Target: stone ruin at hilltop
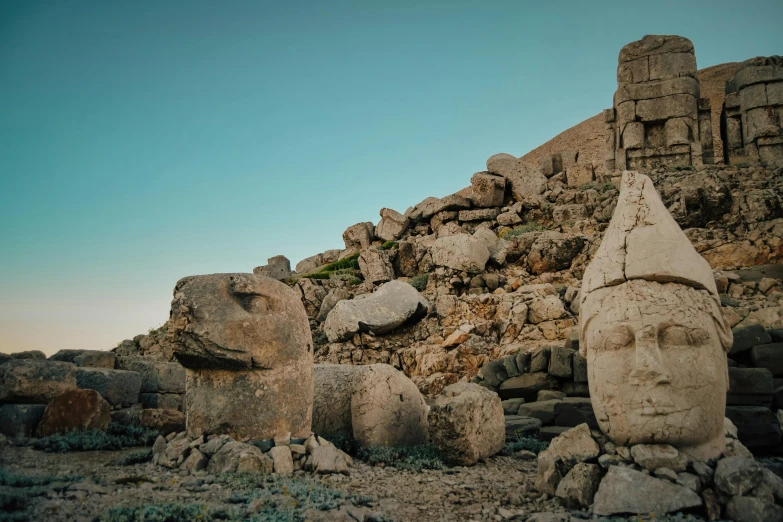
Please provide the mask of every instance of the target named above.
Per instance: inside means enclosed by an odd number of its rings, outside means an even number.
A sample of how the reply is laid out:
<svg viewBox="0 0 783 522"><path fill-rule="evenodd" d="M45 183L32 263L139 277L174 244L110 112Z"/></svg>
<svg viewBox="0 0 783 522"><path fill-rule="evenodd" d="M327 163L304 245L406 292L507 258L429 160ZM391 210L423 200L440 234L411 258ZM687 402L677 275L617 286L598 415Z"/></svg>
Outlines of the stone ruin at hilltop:
<svg viewBox="0 0 783 522"><path fill-rule="evenodd" d="M41 352L0 356L0 432L20 445L28 438L118 425L160 430L145 472L204 479L226 473L333 476L359 474L374 489L384 473L357 462L336 445L354 453L430 442L444 463L488 471L481 462L502 451L523 474L523 485L495 482L495 487L524 490L499 507L481 508L496 500L490 488L471 486L436 508L402 511L406 519L569 520L568 509L609 516L639 513L661 515L686 510L712 519L774 520L783 518L783 264L783 110L778 91L783 82L780 58L755 58L740 65L729 84L720 123L711 121L709 102L700 97L693 44L680 36L648 36L620 50L613 108L605 111L607 152L604 176L575 149L545 156L534 166L510 154L494 154L463 191L440 198L429 197L403 212L382 208L379 222L354 223L342 235L344 246L304 258L293 270L286 256L275 256L251 273L187 276L176 284L169 321L160 329L123 342L111 351L61 351L46 360ZM714 158L713 126L720 126L725 158ZM519 449L534 439L549 448L537 455ZM370 510L353 507L351 520L376 520ZM411 494L408 483L393 495Z"/></svg>

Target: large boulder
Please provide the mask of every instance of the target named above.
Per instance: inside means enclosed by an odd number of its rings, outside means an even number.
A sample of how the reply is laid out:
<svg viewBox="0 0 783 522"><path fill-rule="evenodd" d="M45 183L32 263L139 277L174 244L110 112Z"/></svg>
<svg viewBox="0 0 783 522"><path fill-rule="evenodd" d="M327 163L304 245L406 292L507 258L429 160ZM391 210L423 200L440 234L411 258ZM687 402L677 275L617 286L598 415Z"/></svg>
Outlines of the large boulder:
<svg viewBox="0 0 783 522"><path fill-rule="evenodd" d="M437 266L442 266L471 273L479 273L483 271L490 256L490 252L485 241L466 234L459 234L452 236L440 237L436 240L431 248L432 262Z"/></svg>
<svg viewBox="0 0 783 522"><path fill-rule="evenodd" d="M315 365L315 387L312 430L319 435L328 438L337 437L353 439L361 447L392 446L404 446L424 443L427 438L427 406L418 388L405 374L388 365L378 364L357 366L355 365Z"/></svg>
<svg viewBox="0 0 783 522"><path fill-rule="evenodd" d="M431 442L439 448L447 462L460 465L471 465L500 451L505 443L505 426L503 409L499 396L485 388L472 383L458 382L445 388L432 404L428 422Z"/></svg>
<svg viewBox="0 0 783 522"><path fill-rule="evenodd" d="M537 199L546 189L547 179L539 170L534 168L521 160L509 154L502 153L494 155L487 160L486 165L488 173L499 175L507 179L510 185L512 194L515 200L521 202L533 200Z"/></svg>
<svg viewBox="0 0 783 522"><path fill-rule="evenodd" d="M369 332L377 335L387 333L395 329L409 320L427 315L428 303L415 288L405 282L395 280L384 284L371 294L363 294L351 300L344 300L337 303L328 315L324 324L324 330L330 342L337 342L345 340L360 332Z"/></svg>
<svg viewBox="0 0 783 522"><path fill-rule="evenodd" d="M135 372L102 368L77 368L77 383L80 388L95 390L107 401L113 406L129 406L138 403L141 384L141 376Z"/></svg>
<svg viewBox="0 0 783 522"><path fill-rule="evenodd" d="M533 243L527 258L527 265L534 274L564 270L570 268L572 262L582 250L585 244L584 238L578 235L553 232L544 232L539 235Z"/></svg>
<svg viewBox="0 0 783 522"><path fill-rule="evenodd" d="M593 510L596 515L605 516L628 514L653 515L657 517L670 513L702 505L702 499L694 492L686 487L671 483L667 480L658 479L626 467L616 466L611 466L607 474L602 480L595 496Z"/></svg>
<svg viewBox="0 0 783 522"><path fill-rule="evenodd" d="M32 404L37 403L46 404L65 391L77 388L77 368L73 363L32 359L12 359L0 366L0 401L7 402Z"/></svg>
<svg viewBox="0 0 783 522"><path fill-rule="evenodd" d="M368 248L371 244L374 238L374 225L370 222L362 222L348 227L342 235L346 249L353 249L358 250Z"/></svg>
<svg viewBox="0 0 783 522"><path fill-rule="evenodd" d="M390 258L391 251L385 250L381 250L371 247L362 250L358 259L358 263L365 282L374 283L382 283L394 279L394 270Z"/></svg>
<svg viewBox="0 0 783 522"><path fill-rule="evenodd" d="M267 439L289 432L294 437L306 437L310 432L312 412L313 376L313 344L307 316L299 296L285 284L266 277L249 274L213 274L187 277L179 281L175 287L169 323L169 341L173 345L175 357L186 369L185 409L188 435L194 438L206 433L226 433L236 438Z"/></svg>
<svg viewBox="0 0 783 522"><path fill-rule="evenodd" d="M408 218L394 210L386 208L382 208L380 214L381 220L375 228L374 232L376 237L384 241L393 241L399 239L403 232L407 229L409 222Z"/></svg>
<svg viewBox="0 0 783 522"><path fill-rule="evenodd" d="M495 233L488 229L484 228L479 228L473 235L474 238L484 242L490 254L490 259L499 265L505 264L507 255L510 248L510 243L498 237Z"/></svg>
<svg viewBox="0 0 783 522"><path fill-rule="evenodd" d="M351 298L351 294L343 288L336 288L329 291L329 292L323 300L316 319L321 322L325 321L328 315L338 302Z"/></svg>
<svg viewBox="0 0 783 522"><path fill-rule="evenodd" d="M110 351L92 350L65 349L59 351L50 357L49 360L54 361L70 362L80 367L99 367L113 369L115 366L116 353Z"/></svg>
<svg viewBox="0 0 783 522"><path fill-rule="evenodd" d="M749 448L775 447L781 442L782 435L780 422L770 408L759 406L727 406L725 414L727 418L736 425L740 442Z"/></svg>
<svg viewBox="0 0 783 522"><path fill-rule="evenodd" d="M491 174L487 172L478 172L471 177L471 193L470 198L474 206L482 208L493 207L499 207L503 205L505 194L506 179L504 177Z"/></svg>
<svg viewBox="0 0 783 522"><path fill-rule="evenodd" d="M76 430L106 430L111 419L111 407L107 401L102 398L97 391L86 389L78 389L64 392L47 405L36 431L38 437L43 437Z"/></svg>
<svg viewBox="0 0 783 522"><path fill-rule="evenodd" d="M451 211L469 209L471 206L471 201L464 197L457 194L453 194L442 198L429 197L424 200L406 212L405 216L414 222L418 222L422 220L427 220L436 214L446 211Z"/></svg>
<svg viewBox="0 0 783 522"><path fill-rule="evenodd" d="M116 369L137 372L141 377L141 385L140 392L145 393L184 393L186 380L184 367L178 363L158 361L143 357L118 357L116 363Z"/></svg>

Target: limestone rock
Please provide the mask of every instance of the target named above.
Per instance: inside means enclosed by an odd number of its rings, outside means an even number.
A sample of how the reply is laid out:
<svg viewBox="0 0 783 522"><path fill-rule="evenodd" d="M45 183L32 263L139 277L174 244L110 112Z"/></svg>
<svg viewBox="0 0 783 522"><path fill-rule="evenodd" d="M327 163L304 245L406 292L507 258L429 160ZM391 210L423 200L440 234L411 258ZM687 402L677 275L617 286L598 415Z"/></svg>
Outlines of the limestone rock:
<svg viewBox="0 0 783 522"><path fill-rule="evenodd" d="M611 466L602 481L595 495L593 509L595 514L601 516L608 516L624 514L639 514L660 516L670 513L702 505L702 500L696 493L685 487L671 483L667 480L658 479L626 467Z"/></svg>
<svg viewBox="0 0 783 522"><path fill-rule="evenodd" d="M271 458L263 454L260 449L252 445L234 441L229 441L222 446L210 459L206 469L208 473L214 474L221 473L241 473L245 472L263 474L268 474L273 472L273 462Z"/></svg>
<svg viewBox="0 0 783 522"><path fill-rule="evenodd" d="M523 404L518 407L516 414L520 416L537 418L544 425L553 424L555 417L554 408L561 400L544 400Z"/></svg>
<svg viewBox="0 0 783 522"><path fill-rule="evenodd" d="M664 444L657 445L651 444L639 444L634 446L630 449L632 457L637 464L650 471L654 471L659 468L664 467L677 472L685 471L687 464L687 458L679 453L674 447Z"/></svg>
<svg viewBox="0 0 783 522"><path fill-rule="evenodd" d="M140 393L139 397L139 401L144 408L181 410L183 405L183 395L179 393Z"/></svg>
<svg viewBox="0 0 783 522"><path fill-rule="evenodd" d="M537 324L545 321L549 321L562 318L567 315L562 302L558 296L548 296L541 298L536 298L529 304L528 321L533 324Z"/></svg>
<svg viewBox="0 0 783 522"><path fill-rule="evenodd" d="M345 340L359 332L370 332L379 335L390 332L407 321L422 316L428 310L428 304L418 291L409 284L401 281L391 281L379 287L373 294L364 294L351 300L344 300L337 303L326 319L324 326L324 331L331 342L337 342Z"/></svg>
<svg viewBox="0 0 783 522"><path fill-rule="evenodd" d="M774 522L783 520L783 508L772 503L755 498L750 497L734 496L728 503L726 507L726 517L736 522Z"/></svg>
<svg viewBox="0 0 783 522"><path fill-rule="evenodd" d="M501 402L498 396L485 388L471 383L459 382L445 388L432 405L428 420L431 442L438 447L447 461L458 465L472 465L479 459L489 457L502 449L505 439L505 426Z"/></svg>
<svg viewBox="0 0 783 522"><path fill-rule="evenodd" d="M314 270L318 267L324 264L323 254L316 254L300 261L296 266L296 272L299 274L306 274Z"/></svg>
<svg viewBox="0 0 783 522"><path fill-rule="evenodd" d="M190 436L197 437L205 433L226 433L238 438L267 439L284 432L300 437L310 433L312 411L313 373L313 345L308 319L299 296L283 283L266 277L249 274L214 274L187 277L179 281L175 287L169 323L169 339L174 347L175 358L186 368L185 410L187 414L187 429Z"/></svg>
<svg viewBox="0 0 783 522"><path fill-rule="evenodd" d="M0 401L20 403L39 403L46 404L65 391L77 388L76 375L76 368L72 363L29 359L12 359L0 366Z"/></svg>
<svg viewBox="0 0 783 522"><path fill-rule="evenodd" d="M486 172L480 172L473 175L471 179L472 190L470 198L474 206L483 208L492 207L498 207L503 205L505 194L506 178L490 174Z"/></svg>
<svg viewBox="0 0 783 522"><path fill-rule="evenodd" d="M546 190L547 179L541 172L515 157L508 154L501 153L494 155L488 159L486 164L488 173L499 175L507 179L510 185L512 194L515 200L521 202L533 200L535 199Z"/></svg>
<svg viewBox="0 0 783 522"><path fill-rule="evenodd" d="M600 466L593 464L579 463L572 468L559 483L556 491L556 495L563 503L567 507L574 509L587 509L593 502L594 496L599 486L602 472Z"/></svg>
<svg viewBox="0 0 783 522"><path fill-rule="evenodd" d="M90 350L60 350L48 359L54 361L70 362L80 367L100 367L113 369L115 366L116 353L110 351Z"/></svg>
<svg viewBox="0 0 783 522"><path fill-rule="evenodd" d="M566 469L570 469L577 464L581 462L591 461L598 458L600 452L600 448L590 434L590 429L586 423L566 431L552 441L549 448L565 465Z"/></svg>
<svg viewBox="0 0 783 522"><path fill-rule="evenodd" d="M382 251L371 247L362 250L358 260L360 269L365 281L371 283L382 283L394 279L394 270L390 258L390 251Z"/></svg>
<svg viewBox="0 0 783 522"><path fill-rule="evenodd" d="M342 235L346 249L351 249L360 250L370 247L374 237L374 225L370 222L362 222L348 227Z"/></svg>
<svg viewBox="0 0 783 522"><path fill-rule="evenodd" d="M715 471L714 480L716 486L720 491L729 496L740 495L744 495L752 490L763 480L763 474L761 466L752 458L742 457L727 457L719 461Z"/></svg>
<svg viewBox="0 0 783 522"><path fill-rule="evenodd" d="M164 362L152 360L146 357L118 357L116 363L116 369L137 372L141 377L141 383L140 392L145 393L185 393L185 369L179 364L175 362Z"/></svg>
<svg viewBox="0 0 783 522"><path fill-rule="evenodd" d="M501 266L505 264L508 251L510 250L510 243L500 238L493 232L485 228L477 229L473 236L474 238L482 241L488 250L492 261Z"/></svg>
<svg viewBox="0 0 783 522"><path fill-rule="evenodd" d="M37 437L42 437L77 430L106 430L111 419L110 413L111 407L96 391L85 389L65 391L47 405L36 431Z"/></svg>
<svg viewBox="0 0 783 522"><path fill-rule="evenodd" d="M545 371L525 374L503 381L498 388L498 393L502 399L523 398L527 401L531 401L535 399L538 391L546 389L553 389L557 387L557 380L553 377L549 376Z"/></svg>
<svg viewBox="0 0 783 522"><path fill-rule="evenodd" d="M331 290L323 300L316 319L321 322L325 321L329 313L337 303L343 300L350 299L351 296L349 292L341 288L336 288Z"/></svg>
<svg viewBox="0 0 783 522"><path fill-rule="evenodd" d="M572 262L582 250L585 244L584 238L578 235L553 232L545 232L538 235L531 247L527 259L527 265L534 274L564 270L570 268Z"/></svg>
<svg viewBox="0 0 783 522"><path fill-rule="evenodd" d="M191 449L190 453L185 459L179 467L179 469L193 473L207 468L208 460L198 449Z"/></svg>
<svg viewBox="0 0 783 522"><path fill-rule="evenodd" d="M409 222L408 218L397 212L391 209L386 208L382 208L380 212L381 221L375 228L374 235L384 241L393 241L399 239L403 232L407 229Z"/></svg>
<svg viewBox="0 0 783 522"><path fill-rule="evenodd" d="M353 461L351 457L331 444L316 446L312 451L305 462L304 469L320 475L333 474L339 473L340 474L349 475Z"/></svg>
<svg viewBox="0 0 783 522"><path fill-rule="evenodd" d="M264 266L260 266L253 269L253 274L269 277L273 279L281 281L291 276L292 272L291 271L290 262L284 255L279 255L268 259L268 264Z"/></svg>
<svg viewBox="0 0 783 522"><path fill-rule="evenodd" d="M414 445L423 443L427 437L427 407L421 394L416 386L406 375L390 366L382 364L367 365L315 365L315 386L313 420L313 431L327 438L337 436L351 438L360 446L365 447Z"/></svg>
<svg viewBox="0 0 783 522"><path fill-rule="evenodd" d="M484 241L466 234L458 234L453 236L439 237L431 248L432 262L437 266L442 266L471 273L478 273L482 272L490 256L490 252Z"/></svg>
<svg viewBox="0 0 783 522"><path fill-rule="evenodd" d="M274 472L283 475L289 475L293 473L294 467L292 453L290 447L286 446L275 446L269 451L268 456L272 458Z"/></svg>
<svg viewBox="0 0 783 522"><path fill-rule="evenodd" d="M95 390L110 404L114 406L129 406L138 403L141 384L141 376L135 372L102 368L77 368L77 383L80 388Z"/></svg>

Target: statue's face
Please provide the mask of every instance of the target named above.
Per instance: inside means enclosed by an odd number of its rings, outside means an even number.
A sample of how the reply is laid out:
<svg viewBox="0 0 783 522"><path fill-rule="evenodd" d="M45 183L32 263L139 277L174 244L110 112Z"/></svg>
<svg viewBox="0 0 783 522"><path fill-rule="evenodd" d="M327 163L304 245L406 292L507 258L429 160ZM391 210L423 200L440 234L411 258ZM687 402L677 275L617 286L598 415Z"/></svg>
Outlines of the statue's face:
<svg viewBox="0 0 783 522"><path fill-rule="evenodd" d="M594 410L600 427L611 439L620 444L665 443L682 448L695 447L707 444L722 445L727 383L727 365L715 314L721 312L705 293L690 287L674 283L662 284L637 279L614 287L597 290L588 295L580 310L583 323L581 343L586 353L590 391Z"/></svg>

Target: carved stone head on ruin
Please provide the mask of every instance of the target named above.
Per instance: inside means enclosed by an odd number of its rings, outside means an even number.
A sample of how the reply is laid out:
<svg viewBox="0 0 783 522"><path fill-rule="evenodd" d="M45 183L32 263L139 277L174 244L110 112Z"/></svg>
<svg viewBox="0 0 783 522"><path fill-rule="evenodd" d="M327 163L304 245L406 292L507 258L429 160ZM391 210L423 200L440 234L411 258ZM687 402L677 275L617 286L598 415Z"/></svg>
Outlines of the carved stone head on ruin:
<svg viewBox="0 0 783 522"><path fill-rule="evenodd" d="M697 459L717 458L725 447L723 422L728 378L726 354L732 343L731 330L721 314L719 297L710 266L697 252L668 212L648 176L626 170L623 175L617 207L599 249L585 272L581 292L580 327L580 352L587 358L589 385L593 407L601 430L618 444L659 443L670 444Z"/></svg>
<svg viewBox="0 0 783 522"><path fill-rule="evenodd" d="M295 437L309 436L311 427L313 384L313 344L307 316L299 296L284 283L260 275L236 273L193 276L181 279L175 287L170 316L168 336L176 358L186 369L185 407L188 433L194 437L204 434L225 433L238 438L265 439L288 433Z"/></svg>

